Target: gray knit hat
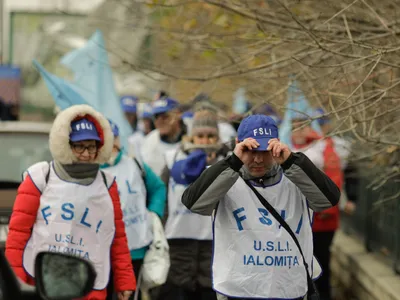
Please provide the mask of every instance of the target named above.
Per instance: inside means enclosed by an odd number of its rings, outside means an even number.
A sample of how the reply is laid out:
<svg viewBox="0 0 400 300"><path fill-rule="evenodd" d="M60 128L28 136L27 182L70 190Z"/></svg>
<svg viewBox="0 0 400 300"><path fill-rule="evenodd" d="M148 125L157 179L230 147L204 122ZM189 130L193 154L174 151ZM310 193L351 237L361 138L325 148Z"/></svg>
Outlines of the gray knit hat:
<svg viewBox="0 0 400 300"><path fill-rule="evenodd" d="M194 114L192 126L191 133L192 136L197 134L200 132L206 132L215 134L217 136L219 135L218 124L218 116L212 111L206 109L197 110Z"/></svg>

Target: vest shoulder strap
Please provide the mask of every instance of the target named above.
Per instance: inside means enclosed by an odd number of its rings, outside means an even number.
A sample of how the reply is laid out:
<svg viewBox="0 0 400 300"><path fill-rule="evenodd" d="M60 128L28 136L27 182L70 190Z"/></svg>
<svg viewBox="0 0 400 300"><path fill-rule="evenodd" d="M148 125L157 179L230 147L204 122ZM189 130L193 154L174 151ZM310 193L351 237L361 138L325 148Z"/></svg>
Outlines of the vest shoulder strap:
<svg viewBox="0 0 400 300"><path fill-rule="evenodd" d="M138 167L141 173L142 180L144 185L146 189L146 207L148 207L150 202L149 201L149 196L146 185L146 180L145 182L146 176L146 172L143 165L142 165L136 157L132 157L134 161Z"/></svg>
<svg viewBox="0 0 400 300"><path fill-rule="evenodd" d="M23 173L22 178L23 180L29 175L34 183L41 193L43 192L48 182L50 174L50 163L46 161L42 161L35 164L30 167Z"/></svg>
<svg viewBox="0 0 400 300"><path fill-rule="evenodd" d="M108 190L110 188L114 181L115 177L115 176L112 175L107 172L105 172L102 170L100 170L101 175L103 179L104 183Z"/></svg>
<svg viewBox="0 0 400 300"><path fill-rule="evenodd" d="M133 157L133 159L137 165L141 173L141 176L143 180L144 183L145 181L146 173L144 167L144 165L143 167L139 161L138 161L136 157Z"/></svg>
<svg viewBox="0 0 400 300"><path fill-rule="evenodd" d="M50 174L50 165L49 167L45 177L45 183L47 184L49 180Z"/></svg>
<svg viewBox="0 0 400 300"><path fill-rule="evenodd" d="M106 187L108 187L107 183L107 179L105 173L102 171L100 171L103 178L104 184L105 182Z"/></svg>

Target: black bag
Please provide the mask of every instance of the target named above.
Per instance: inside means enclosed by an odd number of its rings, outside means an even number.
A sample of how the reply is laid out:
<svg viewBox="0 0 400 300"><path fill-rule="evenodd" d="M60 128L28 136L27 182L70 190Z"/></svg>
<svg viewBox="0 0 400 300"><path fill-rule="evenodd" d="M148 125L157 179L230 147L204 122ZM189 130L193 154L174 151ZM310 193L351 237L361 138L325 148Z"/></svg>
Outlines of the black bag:
<svg viewBox="0 0 400 300"><path fill-rule="evenodd" d="M289 234L292 238L298 248L303 260L304 265L306 270L308 286L307 300L321 300L316 286L310 275L308 268L308 265L303 254L301 247L295 235L290 227L286 222L281 216L272 206L254 187L249 181L245 180L246 183L252 190L258 198L261 203L272 215Z"/></svg>

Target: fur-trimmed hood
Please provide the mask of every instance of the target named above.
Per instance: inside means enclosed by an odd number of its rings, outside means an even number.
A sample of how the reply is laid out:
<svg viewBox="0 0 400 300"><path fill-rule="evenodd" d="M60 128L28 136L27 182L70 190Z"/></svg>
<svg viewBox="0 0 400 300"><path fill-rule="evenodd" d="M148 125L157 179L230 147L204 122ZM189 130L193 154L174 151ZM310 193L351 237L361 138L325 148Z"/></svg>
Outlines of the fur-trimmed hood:
<svg viewBox="0 0 400 300"><path fill-rule="evenodd" d="M56 160L62 164L71 164L78 161L71 149L69 142L71 130L71 122L81 118L86 117L95 124L96 128L101 139L99 150L94 163L102 164L107 162L110 158L113 146L113 136L109 122L103 115L95 110L91 106L85 105L74 105L60 112L54 121L50 132L49 141L49 146L54 160Z"/></svg>

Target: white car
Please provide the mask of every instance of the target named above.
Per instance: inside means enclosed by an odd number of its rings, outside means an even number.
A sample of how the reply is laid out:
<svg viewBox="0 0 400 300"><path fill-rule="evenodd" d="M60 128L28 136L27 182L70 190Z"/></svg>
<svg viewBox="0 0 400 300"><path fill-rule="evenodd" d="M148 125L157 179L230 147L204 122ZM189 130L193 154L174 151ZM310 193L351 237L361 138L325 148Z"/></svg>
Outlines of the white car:
<svg viewBox="0 0 400 300"><path fill-rule="evenodd" d="M29 122L19 121L0 121L0 247L4 248L4 243L6 239L8 231L8 225L16 195L17 189L22 180L22 174L28 167L37 162L44 161L51 161L52 159L48 145L48 137L52 123Z"/></svg>

